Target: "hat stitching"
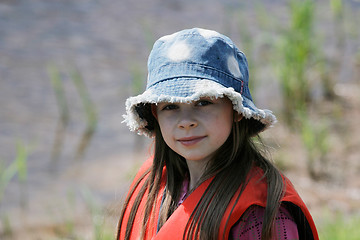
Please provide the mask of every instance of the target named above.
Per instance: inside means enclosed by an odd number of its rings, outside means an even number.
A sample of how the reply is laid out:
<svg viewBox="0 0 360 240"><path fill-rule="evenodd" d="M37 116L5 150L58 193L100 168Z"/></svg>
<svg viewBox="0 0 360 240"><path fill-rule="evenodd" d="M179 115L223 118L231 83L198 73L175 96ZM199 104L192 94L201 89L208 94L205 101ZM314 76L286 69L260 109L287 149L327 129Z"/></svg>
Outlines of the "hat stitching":
<svg viewBox="0 0 360 240"><path fill-rule="evenodd" d="M224 75L228 78L238 81L242 82L241 83L242 88L243 88L244 80L226 72L210 66L202 64L187 62L186 63L182 62L183 63L171 63L164 65L161 66L153 70L154 74L149 74L149 76L151 76L155 75L154 78L156 78L157 74L160 72L164 72L164 68L166 67L175 66L182 66L180 65L186 66L189 70L190 66L198 66L203 69L202 71L210 70L219 74ZM180 78L195 78L204 79L204 78L213 80L214 82L213 78L207 78L203 76L201 77L197 76L196 77L194 72L188 73L189 74L194 74L192 75L184 75L187 73L181 73L181 75L177 76L170 77L159 80L148 86L148 88L149 88L157 84L157 83L171 79Z"/></svg>
<svg viewBox="0 0 360 240"><path fill-rule="evenodd" d="M241 77L237 77L232 74L225 71L223 71L219 69L208 65L192 62L172 62L160 66L154 69L153 71L158 70L155 72L159 72L159 70L164 68L165 67L175 65L182 65L187 66L191 65L198 66L211 70L213 70L228 76L229 77L240 80L242 80Z"/></svg>
<svg viewBox="0 0 360 240"><path fill-rule="evenodd" d="M244 83L245 82L241 81L241 85L240 94L244 93L243 92Z"/></svg>

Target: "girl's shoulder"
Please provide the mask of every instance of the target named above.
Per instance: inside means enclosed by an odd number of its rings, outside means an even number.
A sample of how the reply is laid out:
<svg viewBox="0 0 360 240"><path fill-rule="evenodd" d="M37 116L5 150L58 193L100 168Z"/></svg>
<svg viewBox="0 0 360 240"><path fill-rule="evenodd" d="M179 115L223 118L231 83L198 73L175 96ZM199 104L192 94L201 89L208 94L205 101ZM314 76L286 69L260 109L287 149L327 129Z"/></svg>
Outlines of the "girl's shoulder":
<svg viewBox="0 0 360 240"><path fill-rule="evenodd" d="M237 240L254 239L261 239L261 232L263 223L262 220L264 217L265 212L265 208L257 205L252 205L247 209L236 224L232 228L230 234L230 239ZM278 212L274 222L276 238L280 240L285 239L299 239L297 225L293 217L284 205L281 205Z"/></svg>

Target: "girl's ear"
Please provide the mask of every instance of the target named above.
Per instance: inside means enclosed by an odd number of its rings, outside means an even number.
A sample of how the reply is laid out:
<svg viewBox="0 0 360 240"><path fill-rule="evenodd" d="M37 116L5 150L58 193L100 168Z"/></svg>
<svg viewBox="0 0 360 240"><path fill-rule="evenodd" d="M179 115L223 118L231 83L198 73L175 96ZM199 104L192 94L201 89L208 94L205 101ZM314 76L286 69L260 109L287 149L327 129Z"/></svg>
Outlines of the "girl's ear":
<svg viewBox="0 0 360 240"><path fill-rule="evenodd" d="M234 114L234 122L240 122L242 120L243 116L243 115L235 111Z"/></svg>
<svg viewBox="0 0 360 240"><path fill-rule="evenodd" d="M158 120L157 115L157 109L155 104L151 104L151 109L152 115L156 118L154 119Z"/></svg>

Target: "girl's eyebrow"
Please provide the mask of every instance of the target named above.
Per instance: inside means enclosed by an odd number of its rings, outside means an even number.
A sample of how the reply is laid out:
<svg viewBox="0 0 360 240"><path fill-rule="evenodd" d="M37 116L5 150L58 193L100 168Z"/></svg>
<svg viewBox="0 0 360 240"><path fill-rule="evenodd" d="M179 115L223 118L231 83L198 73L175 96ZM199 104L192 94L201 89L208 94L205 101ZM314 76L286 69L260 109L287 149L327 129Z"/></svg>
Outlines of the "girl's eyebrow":
<svg viewBox="0 0 360 240"><path fill-rule="evenodd" d="M158 105L156 106L161 108L161 109L168 106L177 106L180 104L178 103L165 102L163 103L156 104Z"/></svg>
<svg viewBox="0 0 360 240"><path fill-rule="evenodd" d="M172 102L161 102L156 105L177 105L180 103Z"/></svg>

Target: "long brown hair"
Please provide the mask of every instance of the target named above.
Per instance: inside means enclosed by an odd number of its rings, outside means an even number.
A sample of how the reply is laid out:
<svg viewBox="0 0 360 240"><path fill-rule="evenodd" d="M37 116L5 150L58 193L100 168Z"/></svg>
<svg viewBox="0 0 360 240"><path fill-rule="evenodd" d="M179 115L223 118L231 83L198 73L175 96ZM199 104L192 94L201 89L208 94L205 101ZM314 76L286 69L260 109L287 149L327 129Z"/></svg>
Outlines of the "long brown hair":
<svg viewBox="0 0 360 240"><path fill-rule="evenodd" d="M260 167L263 171L268 184L267 197L267 203L264 216L262 231L262 240L271 239L273 232L273 225L276 214L279 208L280 202L283 192L283 181L280 173L269 160L265 158L255 141L257 139L261 142L260 138L254 130L259 128L259 122L253 119L247 119L243 118L240 122L234 122L230 136L224 144L219 148L214 157L208 164L206 170L198 184L204 181L210 177L214 177L207 189L199 201L191 216L187 226L188 231L184 234L183 239L217 239L221 221L231 199L235 197L236 203L246 186L246 179L249 172L254 165ZM139 236L143 237L148 224L154 224L150 218L152 212L155 211L155 200L159 193L160 186L163 167L166 166L167 174L167 183L159 218L158 227L161 228L166 221L176 209L179 198L179 189L181 189L182 183L188 173L188 169L184 158L180 156L169 148L166 144L161 134L158 124L154 120L155 132L155 151L153 164L142 188L136 198L130 212L130 216L126 225L126 233L125 239L129 239L134 220L141 200L147 191L147 200L144 214L142 231ZM125 210L134 191L138 183L131 190L125 202L119 221L117 239L119 238L120 230L124 216ZM238 189L240 190L239 196L234 196ZM141 177L138 182L142 181Z"/></svg>

